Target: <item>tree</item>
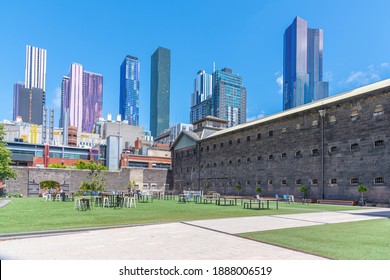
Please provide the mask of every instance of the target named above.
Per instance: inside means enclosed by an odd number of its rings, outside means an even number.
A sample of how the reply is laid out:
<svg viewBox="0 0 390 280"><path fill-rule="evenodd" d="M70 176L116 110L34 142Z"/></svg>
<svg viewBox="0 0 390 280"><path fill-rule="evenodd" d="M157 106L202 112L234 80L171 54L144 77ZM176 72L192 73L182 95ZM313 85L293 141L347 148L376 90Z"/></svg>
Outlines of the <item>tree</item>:
<svg viewBox="0 0 390 280"><path fill-rule="evenodd" d="M80 160L73 164L76 168L77 169L81 169L98 170L107 170L107 167L100 164L96 163L93 161L92 160L87 163L81 160Z"/></svg>
<svg viewBox="0 0 390 280"><path fill-rule="evenodd" d="M359 202L360 205L364 205L365 204L364 201L364 192L367 192L368 188L366 185L362 184L361 183L358 187L358 190L361 194L361 200Z"/></svg>
<svg viewBox="0 0 390 280"><path fill-rule="evenodd" d="M3 125L0 125L0 181L4 182L6 180L11 179L15 179L17 175L15 171L11 169L10 164L12 163L11 156L11 151L6 148L6 143L4 137L5 134Z"/></svg>
<svg viewBox="0 0 390 280"><path fill-rule="evenodd" d="M258 195L260 195L262 191L262 188L259 186L257 186L255 190Z"/></svg>

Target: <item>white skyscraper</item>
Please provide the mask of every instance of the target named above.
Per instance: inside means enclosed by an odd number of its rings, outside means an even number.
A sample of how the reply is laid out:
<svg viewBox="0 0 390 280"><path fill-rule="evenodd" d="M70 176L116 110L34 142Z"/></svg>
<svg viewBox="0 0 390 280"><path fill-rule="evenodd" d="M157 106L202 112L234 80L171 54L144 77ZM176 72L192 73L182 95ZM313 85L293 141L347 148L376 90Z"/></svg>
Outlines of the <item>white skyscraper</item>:
<svg viewBox="0 0 390 280"><path fill-rule="evenodd" d="M27 45L26 48L26 57L25 80L25 87L30 89L33 88L38 88L43 90L43 92L46 92L46 61L47 53L46 49L44 49Z"/></svg>
<svg viewBox="0 0 390 280"><path fill-rule="evenodd" d="M82 131L83 109L83 66L76 63L72 63L69 73L69 78L70 82L69 89L69 125L77 127L78 131Z"/></svg>

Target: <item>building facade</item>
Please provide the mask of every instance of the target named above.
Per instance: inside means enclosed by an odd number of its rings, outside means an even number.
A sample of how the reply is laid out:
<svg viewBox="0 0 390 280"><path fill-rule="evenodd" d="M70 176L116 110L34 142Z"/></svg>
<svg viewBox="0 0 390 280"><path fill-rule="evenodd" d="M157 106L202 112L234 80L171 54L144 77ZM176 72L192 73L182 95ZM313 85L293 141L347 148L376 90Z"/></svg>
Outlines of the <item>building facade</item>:
<svg viewBox="0 0 390 280"><path fill-rule="evenodd" d="M69 117L66 121L65 118L69 116L66 115L67 109L69 109L69 86L70 80L68 76L63 76L61 84L61 110L60 114L59 127L62 128L64 127L66 123L69 123Z"/></svg>
<svg viewBox="0 0 390 280"><path fill-rule="evenodd" d="M25 80L25 88L38 88L43 90L43 92L46 92L46 63L47 53L46 49L44 49L27 45L26 48L26 57Z"/></svg>
<svg viewBox="0 0 390 280"><path fill-rule="evenodd" d="M82 131L90 133L93 132L94 123L98 118L102 117L103 91L103 76L100 74L84 71L83 74L83 112Z"/></svg>
<svg viewBox="0 0 390 280"><path fill-rule="evenodd" d="M43 112L44 114L43 106L45 98L45 94L43 89L37 88L26 88L18 84L14 85L14 113L15 120L17 117L21 117L23 122L40 125L44 124L43 123Z"/></svg>
<svg viewBox="0 0 390 280"><path fill-rule="evenodd" d="M201 189L207 184L211 190L228 194L235 193L234 186L241 185L243 195L254 195L256 186L262 186L262 196L271 196L287 194L300 196L299 186L304 185L309 187L309 197L315 199L338 199L359 200L360 194L357 189L359 184L368 185L368 191L365 195L367 201L376 204L388 204L390 197L390 137L387 131L390 120L390 80L385 80L374 84L353 90L347 93L328 98L273 115L248 123L216 132L205 139L179 142L173 145L173 168L174 188L178 190L187 189Z"/></svg>
<svg viewBox="0 0 390 280"><path fill-rule="evenodd" d="M165 129L169 129L170 107L170 58L171 54L169 49L165 48L159 47L153 54L151 58L151 79L150 112L150 129L153 137L157 136Z"/></svg>
<svg viewBox="0 0 390 280"><path fill-rule="evenodd" d="M128 55L124 60L120 68L120 89L119 112L122 116L122 120L127 120L130 125L139 126L139 101L140 79L140 63L137 57L135 57Z"/></svg>
<svg viewBox="0 0 390 280"><path fill-rule="evenodd" d="M308 28L307 22L297 16L293 22L286 30L284 34L284 43L283 88L283 109L285 110L327 97L328 95L328 82L323 81L323 30L319 29L312 29Z"/></svg>
<svg viewBox="0 0 390 280"><path fill-rule="evenodd" d="M70 69L68 77L64 76L62 80L62 99L61 104L62 104L60 125L64 127L66 122L70 126L76 127L79 132L83 131L91 133L94 127L95 121L102 116L103 96L103 75L86 71L85 71L82 65L77 63L72 63Z"/></svg>
<svg viewBox="0 0 390 280"><path fill-rule="evenodd" d="M212 111L211 107L212 103L212 74L207 74L204 70L200 70L197 74L197 76L194 81L194 91L191 95L191 103L190 122L193 123L209 115L212 115Z"/></svg>
<svg viewBox="0 0 390 280"><path fill-rule="evenodd" d="M228 121L228 127L235 126L246 122L246 89L243 85L242 79L238 74L233 74L231 69L223 68L222 70L218 70L213 73L213 82L212 105L212 115L218 118L224 119Z"/></svg>

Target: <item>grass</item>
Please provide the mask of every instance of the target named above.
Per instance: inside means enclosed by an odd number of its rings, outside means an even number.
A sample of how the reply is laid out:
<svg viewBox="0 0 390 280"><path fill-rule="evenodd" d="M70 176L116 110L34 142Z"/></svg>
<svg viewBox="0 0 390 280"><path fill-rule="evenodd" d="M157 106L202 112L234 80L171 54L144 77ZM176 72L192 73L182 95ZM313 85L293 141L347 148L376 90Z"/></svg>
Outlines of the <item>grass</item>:
<svg viewBox="0 0 390 280"><path fill-rule="evenodd" d="M357 207L321 205L314 204L308 205L279 203L279 210L274 209L275 205L271 204L272 209L266 210L252 210L244 209L240 206L217 206L213 204L196 204L192 202L187 204L180 204L176 201L168 200L156 200L152 203L137 203L137 208L110 209L106 208L95 207L90 211L78 211L73 209L73 202L50 202L44 201L40 198L14 198L10 203L0 209L0 234L9 233L15 233L76 228L138 224L143 224L165 222L170 222L194 220L251 216L292 214L299 213L305 213L317 211L332 211L356 209Z"/></svg>
<svg viewBox="0 0 390 280"><path fill-rule="evenodd" d="M365 221L331 224L296 228L239 234L242 236L276 245L323 256L334 259L349 260L390 260L390 241L389 237L390 229L390 219L378 219Z"/></svg>

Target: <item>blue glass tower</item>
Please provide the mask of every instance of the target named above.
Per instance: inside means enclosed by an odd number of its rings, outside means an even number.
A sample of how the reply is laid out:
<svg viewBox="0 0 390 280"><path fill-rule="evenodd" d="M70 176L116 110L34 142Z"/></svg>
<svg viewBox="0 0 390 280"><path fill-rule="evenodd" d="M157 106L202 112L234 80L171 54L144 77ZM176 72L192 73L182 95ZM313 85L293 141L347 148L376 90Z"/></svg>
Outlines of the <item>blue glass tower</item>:
<svg viewBox="0 0 390 280"><path fill-rule="evenodd" d="M233 74L231 69L225 68L224 69L215 71L213 75L212 108L213 116L223 119L227 120L228 122L227 126L230 127L246 122L246 89L243 85L242 79L238 74Z"/></svg>
<svg viewBox="0 0 390 280"><path fill-rule="evenodd" d="M137 57L135 57L128 55L124 60L121 66L120 71L120 93L119 112L121 115L122 120L127 120L130 125L139 126L139 85L140 63Z"/></svg>
<svg viewBox="0 0 390 280"><path fill-rule="evenodd" d="M323 31L320 29L311 29L307 27L307 22L297 16L293 22L286 30L284 34L284 54L283 77L284 82L283 89L283 109L285 110L317 100L324 98L328 96L328 82L322 81L323 71Z"/></svg>

